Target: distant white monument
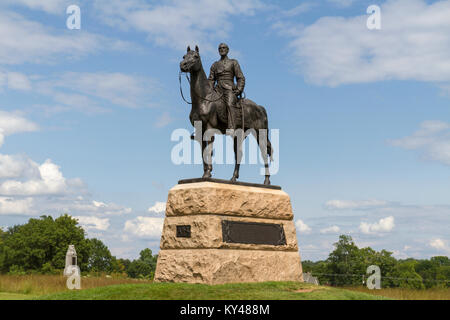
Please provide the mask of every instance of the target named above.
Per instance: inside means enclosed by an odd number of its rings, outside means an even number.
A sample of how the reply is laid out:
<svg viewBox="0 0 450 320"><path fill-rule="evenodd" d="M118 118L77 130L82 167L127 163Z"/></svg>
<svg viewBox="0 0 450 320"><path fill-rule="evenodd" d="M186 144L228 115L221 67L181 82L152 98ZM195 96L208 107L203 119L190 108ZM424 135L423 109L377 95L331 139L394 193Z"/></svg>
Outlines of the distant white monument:
<svg viewBox="0 0 450 320"><path fill-rule="evenodd" d="M64 274L64 276L67 276L68 278L66 282L67 287L71 290L74 289L81 289L81 275L79 267L77 265L77 256L76 251L74 245L69 245L66 255Z"/></svg>
<svg viewBox="0 0 450 320"><path fill-rule="evenodd" d="M303 279L305 283L309 283L317 285L319 285L319 283L318 278L314 277L313 277L311 273L303 273Z"/></svg>

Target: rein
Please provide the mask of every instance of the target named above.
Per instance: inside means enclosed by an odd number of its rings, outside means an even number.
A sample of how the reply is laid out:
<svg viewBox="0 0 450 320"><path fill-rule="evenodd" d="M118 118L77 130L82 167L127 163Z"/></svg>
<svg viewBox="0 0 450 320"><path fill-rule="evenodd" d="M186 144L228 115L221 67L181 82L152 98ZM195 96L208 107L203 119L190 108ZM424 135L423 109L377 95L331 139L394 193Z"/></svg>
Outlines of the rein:
<svg viewBox="0 0 450 320"><path fill-rule="evenodd" d="M192 102L188 102L185 98L182 90L181 77L182 72L180 70L179 77L179 84L181 96L184 101L188 104L192 105ZM186 76L187 78L187 73Z"/></svg>
<svg viewBox="0 0 450 320"><path fill-rule="evenodd" d="M195 90L192 91L196 97L206 101L209 102L216 102L223 98L223 92L218 98L214 100L210 100L206 98L200 96L196 94ZM180 91L182 98L187 104L191 104L192 106L192 102L188 102L185 98L183 93L181 81L181 74L184 72L180 71L179 74L179 81ZM186 78L191 85L191 81L187 74L185 72Z"/></svg>

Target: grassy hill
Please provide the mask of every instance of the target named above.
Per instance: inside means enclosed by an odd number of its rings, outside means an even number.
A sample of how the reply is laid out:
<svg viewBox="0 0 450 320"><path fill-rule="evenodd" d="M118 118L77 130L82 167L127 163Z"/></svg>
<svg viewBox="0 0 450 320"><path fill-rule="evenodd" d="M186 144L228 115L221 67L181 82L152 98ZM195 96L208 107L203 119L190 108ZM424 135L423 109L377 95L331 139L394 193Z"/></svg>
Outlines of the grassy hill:
<svg viewBox="0 0 450 320"><path fill-rule="evenodd" d="M369 290L363 287L334 288L294 282L276 282L233 284L211 286L205 285L165 283L157 283L147 280L123 278L93 277L82 277L82 291L71 291L66 288L66 279L60 275L0 275L0 300L45 299L135 299L164 300L175 299L179 300L188 299L216 299L259 300L263 299L274 300L278 299L301 300L339 299L344 300L356 299L363 300L369 299L430 300L450 300L450 289L433 289L421 290L398 288L384 288L380 290Z"/></svg>
<svg viewBox="0 0 450 320"><path fill-rule="evenodd" d="M295 282L267 282L263 283L250 283L215 285L172 283L130 284L125 284L94 288L76 291L69 291L40 296L36 299L47 300L373 300L388 299L384 297L376 296L365 293Z"/></svg>

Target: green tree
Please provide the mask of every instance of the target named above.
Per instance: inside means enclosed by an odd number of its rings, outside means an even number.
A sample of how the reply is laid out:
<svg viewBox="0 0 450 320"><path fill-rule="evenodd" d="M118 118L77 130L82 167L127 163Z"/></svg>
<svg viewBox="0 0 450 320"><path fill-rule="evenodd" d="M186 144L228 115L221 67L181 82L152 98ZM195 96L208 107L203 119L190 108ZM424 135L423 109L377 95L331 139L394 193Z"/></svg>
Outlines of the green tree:
<svg viewBox="0 0 450 320"><path fill-rule="evenodd" d="M109 272L113 271L113 258L107 246L101 241L95 238L89 240L88 238L89 248L88 271L101 272Z"/></svg>
<svg viewBox="0 0 450 320"><path fill-rule="evenodd" d="M363 263L364 258L359 249L355 244L350 236L345 235L341 235L338 241L334 245L335 249L330 254L327 260L327 267L325 271L330 274L327 278L331 285L344 286L360 284L362 282L362 278L356 277L356 274L362 275Z"/></svg>
<svg viewBox="0 0 450 320"><path fill-rule="evenodd" d="M79 226L77 221L68 215L63 215L55 219L49 216L42 216L38 219L31 218L26 224L13 226L2 236L1 255L2 257L1 272L8 272L11 266L18 266L26 271L40 271L46 263L46 268L63 269L65 265L65 256L69 244L74 244L77 251L78 263L82 271L87 269L89 254L89 243L85 237L85 231Z"/></svg>
<svg viewBox="0 0 450 320"><path fill-rule="evenodd" d="M376 265L380 267L381 273L382 287L400 287L418 289L436 287L446 288L450 287L450 259L445 256L441 256L433 257L429 260L416 260L411 258L404 260L398 260L392 257L392 253L386 250L376 251L369 247L363 248L358 248L355 244L350 236L341 235L338 241L334 245L334 249L325 261L305 261L302 263L304 272L312 272L313 276L318 277L321 284L325 284L337 286L348 286L361 285L363 276L366 281L368 276L365 272L370 265Z"/></svg>
<svg viewBox="0 0 450 320"><path fill-rule="evenodd" d="M418 261L415 267L416 272L423 278L424 284L426 288L439 287L443 288L450 287L450 258L443 256L432 257L430 260L422 260Z"/></svg>
<svg viewBox="0 0 450 320"><path fill-rule="evenodd" d="M397 260L392 256L392 252L382 250L378 252L369 247L360 249L360 253L363 257L361 274L365 274L365 279L370 275L366 275L367 268L371 265L375 265L380 267L381 275L381 287L390 287L392 283L391 279L386 277L391 274L397 264Z"/></svg>
<svg viewBox="0 0 450 320"><path fill-rule="evenodd" d="M382 278L382 286L389 286L389 280L382 277L391 273L398 261L392 256L392 252L384 250L378 252L369 247L363 248L358 248L351 237L346 235L341 235L338 241L334 245L334 249L329 255L328 259L322 263L315 263L313 275L316 274L319 278L319 283L328 284L336 286L353 286L362 285L363 279L367 279L366 270L371 265L376 265L380 267Z"/></svg>
<svg viewBox="0 0 450 320"><path fill-rule="evenodd" d="M124 269L125 273L126 271L131 263L132 262L128 259L120 259L122 258L118 259L117 258L118 264L123 265Z"/></svg>
<svg viewBox="0 0 450 320"><path fill-rule="evenodd" d="M150 265L138 259L137 259L133 261L132 261L129 266L127 272L128 276L132 278L151 278L151 277L153 270Z"/></svg>
<svg viewBox="0 0 450 320"><path fill-rule="evenodd" d="M149 265L150 265L153 271L156 269L157 257L156 255L153 255L151 249L147 248L140 252L140 260Z"/></svg>
<svg viewBox="0 0 450 320"><path fill-rule="evenodd" d="M39 273L46 274L57 274L57 270L53 268L53 267L50 262L45 262L47 263L44 263L40 271L42 271Z"/></svg>
<svg viewBox="0 0 450 320"><path fill-rule="evenodd" d="M3 231L1 227L0 228L0 272L4 269L3 264L4 266L4 258L5 260L4 251L4 240L6 236L6 232Z"/></svg>
<svg viewBox="0 0 450 320"><path fill-rule="evenodd" d="M389 276L393 278L391 287L397 287L415 289L423 289L425 288L422 277L416 271L414 266L418 263L413 259L410 260L402 261L397 264L392 271Z"/></svg>
<svg viewBox="0 0 450 320"><path fill-rule="evenodd" d="M117 259L116 257L112 256L111 265L111 272L114 273L118 273L122 274L125 273L126 269L124 264L121 261L121 259Z"/></svg>
<svg viewBox="0 0 450 320"><path fill-rule="evenodd" d="M152 278L156 269L157 255L153 255L151 249L147 248L140 252L140 258L132 261L127 268L127 273L129 277L136 278L142 277L145 278Z"/></svg>

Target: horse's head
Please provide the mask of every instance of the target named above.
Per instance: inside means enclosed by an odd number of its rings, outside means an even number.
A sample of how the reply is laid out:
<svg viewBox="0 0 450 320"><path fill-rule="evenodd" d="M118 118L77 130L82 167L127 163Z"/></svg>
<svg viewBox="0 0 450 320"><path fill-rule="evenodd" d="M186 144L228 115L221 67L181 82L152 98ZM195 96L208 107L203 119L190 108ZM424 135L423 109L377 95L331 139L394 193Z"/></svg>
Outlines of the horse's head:
<svg viewBox="0 0 450 320"><path fill-rule="evenodd" d="M183 59L180 63L180 70L183 72L195 72L200 70L201 68L201 61L199 53L199 49L197 45L195 48L195 51L192 51L188 45L187 52L183 57Z"/></svg>

